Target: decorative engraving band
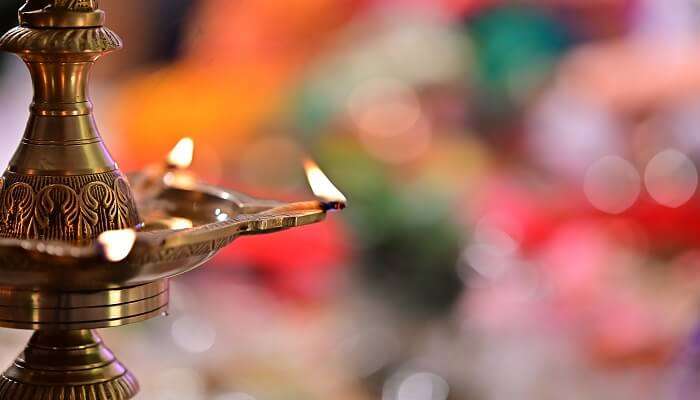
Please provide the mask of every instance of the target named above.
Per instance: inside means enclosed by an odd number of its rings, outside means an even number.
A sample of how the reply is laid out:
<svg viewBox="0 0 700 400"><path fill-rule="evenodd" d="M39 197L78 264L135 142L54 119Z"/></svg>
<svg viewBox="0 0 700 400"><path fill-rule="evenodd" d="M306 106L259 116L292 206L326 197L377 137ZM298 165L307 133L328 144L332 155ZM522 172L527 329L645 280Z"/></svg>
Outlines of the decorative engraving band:
<svg viewBox="0 0 700 400"><path fill-rule="evenodd" d="M71 11L93 11L99 8L98 1L96 0L55 0L54 3L54 7L64 9Z"/></svg>
<svg viewBox="0 0 700 400"><path fill-rule="evenodd" d="M21 11L26 12L44 10L49 5L53 8L70 11L78 11L85 12L98 10L99 6L97 0L54 0L50 2L46 0L27 0Z"/></svg>
<svg viewBox="0 0 700 400"><path fill-rule="evenodd" d="M30 385L15 381L3 375L0 379L0 400L32 399L53 400L125 400L133 398L139 391L139 386L137 381L131 372L127 371L121 376L115 379L88 385L66 386Z"/></svg>
<svg viewBox="0 0 700 400"><path fill-rule="evenodd" d="M102 53L122 48L122 42L118 35L105 27L93 28L69 29L36 29L20 26L12 29L0 37L0 49L8 52L17 53L29 52L38 53L78 53L89 52Z"/></svg>
<svg viewBox="0 0 700 400"><path fill-rule="evenodd" d="M51 240L86 240L94 238L104 231L135 227L140 221L127 179L116 171L106 173L72 176L49 176L23 175L7 172L0 183L0 237L6 237Z"/></svg>
<svg viewBox="0 0 700 400"><path fill-rule="evenodd" d="M200 242L173 247L155 248L131 257L131 261L139 264L171 262L197 257L206 256L213 256L216 252L229 244L239 236L241 232L236 232L219 238L208 240L204 240Z"/></svg>

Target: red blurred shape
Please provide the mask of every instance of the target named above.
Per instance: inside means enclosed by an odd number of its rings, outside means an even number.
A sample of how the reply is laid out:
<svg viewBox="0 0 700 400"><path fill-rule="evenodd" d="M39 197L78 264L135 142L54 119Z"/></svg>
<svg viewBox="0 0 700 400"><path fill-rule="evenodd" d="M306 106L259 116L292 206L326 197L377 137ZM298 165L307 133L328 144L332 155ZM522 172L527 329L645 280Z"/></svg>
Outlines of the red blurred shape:
<svg viewBox="0 0 700 400"><path fill-rule="evenodd" d="M234 245L227 248L217 259L217 263L233 267L249 267L261 278L261 282L277 294L303 300L320 299L333 293L337 286L339 276L343 266L347 265L350 253L349 244L349 235L345 227L336 219L330 218L321 223L280 232L270 235L245 237L238 240Z"/></svg>

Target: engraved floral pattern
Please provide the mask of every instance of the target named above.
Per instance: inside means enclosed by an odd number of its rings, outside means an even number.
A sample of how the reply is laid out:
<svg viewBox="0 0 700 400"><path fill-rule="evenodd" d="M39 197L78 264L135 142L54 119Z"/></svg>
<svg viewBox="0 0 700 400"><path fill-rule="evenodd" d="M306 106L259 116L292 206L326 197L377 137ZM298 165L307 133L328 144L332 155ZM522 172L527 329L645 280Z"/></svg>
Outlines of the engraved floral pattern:
<svg viewBox="0 0 700 400"><path fill-rule="evenodd" d="M78 233L80 237L93 237L93 228L99 224L101 216L100 211L104 210L106 217L110 223L114 223L115 208L115 195L113 191L109 186L102 182L91 182L82 189L80 196L80 214L78 222Z"/></svg>
<svg viewBox="0 0 700 400"><path fill-rule="evenodd" d="M121 226L129 226L130 221L129 216L129 206L132 196L130 187L125 178L117 178L114 183L114 190L116 194L115 223Z"/></svg>
<svg viewBox="0 0 700 400"><path fill-rule="evenodd" d="M78 214L78 197L74 190L65 185L59 185L55 184L44 187L38 194L34 208L34 218L37 227L41 230L47 229L53 217L59 218L62 224L67 227L73 227Z"/></svg>
<svg viewBox="0 0 700 400"><path fill-rule="evenodd" d="M29 184L23 183L16 183L9 187L3 198L2 204L3 216L3 227L10 236L23 237L32 237L29 231L33 231L32 226L32 210L35 199L34 190Z"/></svg>
<svg viewBox="0 0 700 400"><path fill-rule="evenodd" d="M101 181L93 181L84 185L79 191L65 184L50 184L37 191L27 182L17 182L10 184L5 191L0 183L1 217L3 225L0 229L0 236L36 239L69 240L81 240L93 238L103 231L132 227L139 223L128 182L124 178L117 177L111 186Z"/></svg>

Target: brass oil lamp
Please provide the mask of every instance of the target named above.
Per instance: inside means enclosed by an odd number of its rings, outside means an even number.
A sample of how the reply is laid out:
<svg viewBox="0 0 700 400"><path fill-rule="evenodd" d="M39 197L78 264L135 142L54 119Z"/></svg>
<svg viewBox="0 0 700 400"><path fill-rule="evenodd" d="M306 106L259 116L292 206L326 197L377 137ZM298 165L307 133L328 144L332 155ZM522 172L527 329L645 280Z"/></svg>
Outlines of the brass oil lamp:
<svg viewBox="0 0 700 400"><path fill-rule="evenodd" d="M0 181L0 327L35 330L25 350L0 377L0 400L39 399L65 399L116 400L132 398L139 390L136 379L102 342L95 330L143 321L166 313L169 299L168 279L200 266L240 235L267 233L321 221L328 210L344 208L344 198L316 166L308 165L308 174L316 195L328 200L287 204L256 199L227 189L205 185L183 170L193 151L185 140L171 155L168 168L124 175L108 152L95 124L87 91L90 68L99 57L122 47L121 38L104 26L105 16L95 0L27 0L19 13L20 25L0 37L0 49L17 54L29 67L34 87L34 96L27 128L17 150Z"/></svg>

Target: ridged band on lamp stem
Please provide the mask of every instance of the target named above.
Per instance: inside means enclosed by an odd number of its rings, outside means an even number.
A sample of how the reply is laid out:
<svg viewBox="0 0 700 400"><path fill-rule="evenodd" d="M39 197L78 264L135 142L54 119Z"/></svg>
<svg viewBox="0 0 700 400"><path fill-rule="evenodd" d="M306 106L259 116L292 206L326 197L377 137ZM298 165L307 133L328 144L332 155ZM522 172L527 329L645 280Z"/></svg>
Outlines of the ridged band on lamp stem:
<svg viewBox="0 0 700 400"><path fill-rule="evenodd" d="M94 291L81 291L77 292L40 290L26 290L6 288L0 288L0 326L19 329L92 329L114 327L143 321L167 312L169 301L169 289L167 280L160 280L149 284L128 288Z"/></svg>

